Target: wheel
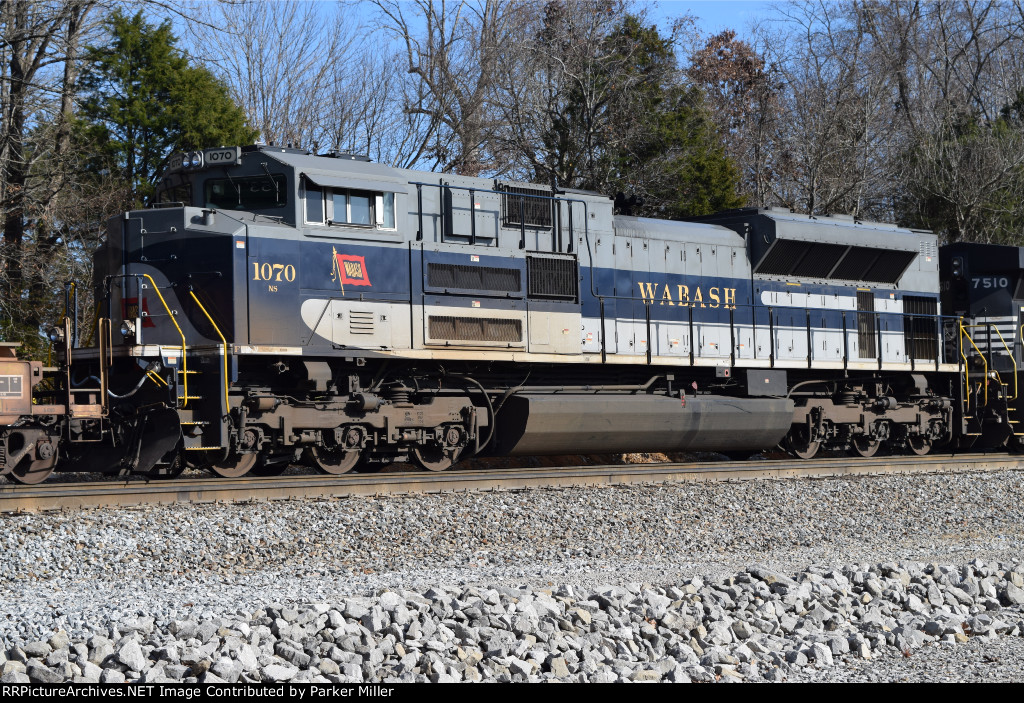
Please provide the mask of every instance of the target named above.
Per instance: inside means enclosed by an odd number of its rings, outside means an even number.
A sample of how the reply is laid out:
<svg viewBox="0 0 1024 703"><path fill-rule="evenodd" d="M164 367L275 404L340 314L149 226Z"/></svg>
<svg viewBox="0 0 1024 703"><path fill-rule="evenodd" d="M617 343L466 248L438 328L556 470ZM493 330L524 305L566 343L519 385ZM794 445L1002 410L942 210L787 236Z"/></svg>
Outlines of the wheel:
<svg viewBox="0 0 1024 703"><path fill-rule="evenodd" d="M357 466L362 458L362 450L347 450L340 447L327 448L314 446L307 449L306 453L309 463L323 473L331 475L339 475L347 473Z"/></svg>
<svg viewBox="0 0 1024 703"><path fill-rule="evenodd" d="M57 449L54 445L53 452L53 456L49 458L33 461L27 457L21 460L8 475L12 479L16 482L27 485L33 485L38 484L44 481L51 475L56 464L57 454Z"/></svg>
<svg viewBox="0 0 1024 703"><path fill-rule="evenodd" d="M218 476L224 478L238 478L243 476L249 472L257 464L259 457L257 453L245 454L238 454L234 451L226 458L218 458L206 465L206 468Z"/></svg>
<svg viewBox="0 0 1024 703"><path fill-rule="evenodd" d="M875 456L881 446L880 440L873 440L869 438L862 437L852 438L849 451L850 455L867 458Z"/></svg>
<svg viewBox="0 0 1024 703"><path fill-rule="evenodd" d="M910 436L912 437L907 437L906 446L911 453L919 456L923 456L929 453L932 448L932 441L927 438L919 436Z"/></svg>
<svg viewBox="0 0 1024 703"><path fill-rule="evenodd" d="M438 472L447 470L457 462L462 452L462 447L456 447L446 448L432 444L427 446L416 447L411 450L411 457L417 465L429 471Z"/></svg>
<svg viewBox="0 0 1024 703"><path fill-rule="evenodd" d="M807 460L813 458L819 450L821 445L821 441L810 441L807 428L801 425L798 429L791 430L785 441L787 451L796 457Z"/></svg>

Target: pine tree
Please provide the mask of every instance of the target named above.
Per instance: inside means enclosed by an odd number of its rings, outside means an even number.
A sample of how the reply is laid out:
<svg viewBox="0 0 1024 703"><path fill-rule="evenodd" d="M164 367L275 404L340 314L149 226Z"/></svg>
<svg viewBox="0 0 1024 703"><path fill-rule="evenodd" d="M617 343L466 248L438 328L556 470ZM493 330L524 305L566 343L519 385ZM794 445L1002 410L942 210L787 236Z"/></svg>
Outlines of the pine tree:
<svg viewBox="0 0 1024 703"><path fill-rule="evenodd" d="M251 142L256 136L242 111L230 98L226 86L205 68L191 66L188 58L177 47L168 21L157 26L146 22L141 11L130 18L116 10L107 21L111 37L109 46L89 47L82 79L83 97L77 137L91 150L91 169L93 173L120 177L125 183L127 206L140 206L153 191L162 163L172 151Z"/></svg>

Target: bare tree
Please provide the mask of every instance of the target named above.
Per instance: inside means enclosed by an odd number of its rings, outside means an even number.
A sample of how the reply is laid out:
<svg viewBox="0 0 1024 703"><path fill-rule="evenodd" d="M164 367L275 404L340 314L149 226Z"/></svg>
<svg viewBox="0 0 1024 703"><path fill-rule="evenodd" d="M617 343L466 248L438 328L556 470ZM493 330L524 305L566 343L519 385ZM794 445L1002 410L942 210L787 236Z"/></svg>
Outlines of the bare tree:
<svg viewBox="0 0 1024 703"><path fill-rule="evenodd" d="M243 106L252 124L268 142L301 146L315 150L337 147L329 142L323 128L325 110L343 110L346 106L333 103L338 68L353 59L354 27L344 14L344 8L315 3L295 2L247 2L197 5L197 20L186 25L199 36L193 38L192 45L197 57L226 79L236 101ZM209 25L215 25L219 31L209 32Z"/></svg>
<svg viewBox="0 0 1024 703"><path fill-rule="evenodd" d="M747 42L736 38L736 32L728 30L710 37L690 55L687 75L707 96L709 106L719 127L723 131L725 152L740 165L743 181L742 187L752 204L763 208L771 203L770 139L780 120L782 84L778 66L767 63L763 55Z"/></svg>
<svg viewBox="0 0 1024 703"><path fill-rule="evenodd" d="M506 0L488 0L453 2L446 0L421 0L405 3L394 0L374 0L387 31L403 45L407 71L412 80L406 87L403 108L407 114L421 116L426 120L421 152L438 170L473 175L495 167L485 148L495 125L490 98L508 48L515 43L522 4Z"/></svg>
<svg viewBox="0 0 1024 703"><path fill-rule="evenodd" d="M0 202L3 215L3 240L0 249L0 335L21 338L37 329L43 318L41 303L52 291L37 262L48 261L61 240L47 217L52 202L68 187L73 173L70 123L78 73L79 52L84 34L91 26L87 19L97 3L92 0L56 0L48 2L9 0L0 4Z"/></svg>

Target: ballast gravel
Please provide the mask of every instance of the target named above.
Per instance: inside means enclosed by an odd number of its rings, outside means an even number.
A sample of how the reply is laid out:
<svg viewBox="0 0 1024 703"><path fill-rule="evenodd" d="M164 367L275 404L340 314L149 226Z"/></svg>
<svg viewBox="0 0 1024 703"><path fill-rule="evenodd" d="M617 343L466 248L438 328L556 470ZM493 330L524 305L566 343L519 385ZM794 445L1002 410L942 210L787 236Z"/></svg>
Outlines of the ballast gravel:
<svg viewBox="0 0 1024 703"><path fill-rule="evenodd" d="M620 486L219 505L196 505L0 516L0 681L498 681L919 681L1024 680L1024 472L987 473Z"/></svg>

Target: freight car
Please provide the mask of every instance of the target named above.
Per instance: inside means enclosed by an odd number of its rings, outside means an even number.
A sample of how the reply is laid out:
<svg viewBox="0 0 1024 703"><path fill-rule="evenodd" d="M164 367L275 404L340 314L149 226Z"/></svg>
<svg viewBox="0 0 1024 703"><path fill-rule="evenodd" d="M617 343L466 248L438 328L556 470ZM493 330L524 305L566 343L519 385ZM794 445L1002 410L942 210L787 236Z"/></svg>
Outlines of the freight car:
<svg viewBox="0 0 1024 703"><path fill-rule="evenodd" d="M153 207L112 218L94 262L95 324L80 325L76 295L69 293L68 313L53 333L60 363L48 373L36 364L7 360L1 377L19 381L18 394L0 395L0 471L23 483L43 480L54 468L172 477L190 464L227 477L274 474L300 457L329 474L374 470L399 459L440 471L469 456L700 450L751 452L782 444L796 456L809 458L825 447L868 457L883 449L921 454L939 446L1014 442L1016 372L984 360L971 324L941 315L939 255L934 234L842 217L814 218L782 210L742 209L687 223L615 215L612 200L592 192L397 169L341 153L315 156L293 148L261 146L208 149L171 158ZM27 402L39 375L50 377Z"/></svg>

